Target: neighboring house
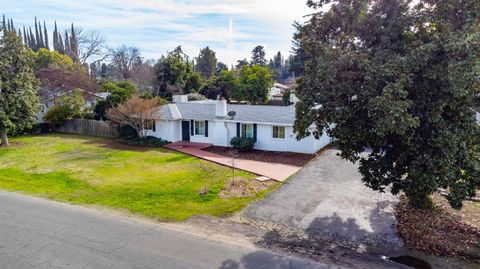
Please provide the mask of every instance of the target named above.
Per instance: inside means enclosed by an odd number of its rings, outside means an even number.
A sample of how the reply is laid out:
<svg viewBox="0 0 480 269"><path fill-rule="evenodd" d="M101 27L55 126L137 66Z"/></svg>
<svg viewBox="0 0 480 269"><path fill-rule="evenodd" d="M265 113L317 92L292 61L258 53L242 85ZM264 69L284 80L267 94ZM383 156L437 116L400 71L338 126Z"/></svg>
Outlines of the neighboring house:
<svg viewBox="0 0 480 269"><path fill-rule="evenodd" d="M41 102L39 105L39 111L36 116L37 120L36 123L44 122L43 118L50 108L55 105L55 100L59 98L64 95L69 95L74 91L72 90L65 92L63 92L55 96L47 96L41 97ZM93 109L98 101L107 99L106 98L111 94L107 92L91 92L78 89L83 92L84 99L85 103L85 107L83 108L89 109Z"/></svg>
<svg viewBox="0 0 480 269"><path fill-rule="evenodd" d="M148 134L157 137L173 142L182 141L187 141L212 144L218 146L229 146L230 140L234 137L250 137L256 139L255 148L261 150L295 152L313 154L330 142L330 138L325 135L318 140L311 136L298 141L293 131L295 116L295 106L236 105L227 104L226 100L210 100L195 102L188 102L186 95L175 95L173 103L160 107L152 129ZM232 117L228 115L236 114Z"/></svg>

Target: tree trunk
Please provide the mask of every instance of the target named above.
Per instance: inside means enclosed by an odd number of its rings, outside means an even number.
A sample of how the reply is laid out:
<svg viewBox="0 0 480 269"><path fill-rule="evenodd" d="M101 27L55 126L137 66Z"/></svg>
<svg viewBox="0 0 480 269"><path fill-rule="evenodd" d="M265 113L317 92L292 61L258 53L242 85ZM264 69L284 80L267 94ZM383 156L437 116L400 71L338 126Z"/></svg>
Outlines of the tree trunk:
<svg viewBox="0 0 480 269"><path fill-rule="evenodd" d="M8 146L9 144L9 143L6 131L2 128L0 128L0 142L1 140L0 146Z"/></svg>

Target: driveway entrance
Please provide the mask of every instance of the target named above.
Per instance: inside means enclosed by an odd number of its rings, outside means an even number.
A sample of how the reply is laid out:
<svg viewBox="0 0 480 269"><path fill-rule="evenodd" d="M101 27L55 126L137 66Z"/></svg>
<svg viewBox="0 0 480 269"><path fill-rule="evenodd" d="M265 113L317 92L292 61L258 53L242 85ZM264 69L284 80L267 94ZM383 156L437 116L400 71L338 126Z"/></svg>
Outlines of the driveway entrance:
<svg viewBox="0 0 480 269"><path fill-rule="evenodd" d="M312 236L319 236L341 242L346 241L352 244L363 244L379 246L383 248L395 248L402 245L401 239L397 236L394 226L396 222L394 215L394 207L397 202L398 198L388 193L378 193L364 186L361 180L361 176L358 171L358 166L342 159L336 154L340 151L329 149L306 165L301 171L292 177L276 191L263 200L253 204L245 210L244 215L250 219L302 230Z"/></svg>

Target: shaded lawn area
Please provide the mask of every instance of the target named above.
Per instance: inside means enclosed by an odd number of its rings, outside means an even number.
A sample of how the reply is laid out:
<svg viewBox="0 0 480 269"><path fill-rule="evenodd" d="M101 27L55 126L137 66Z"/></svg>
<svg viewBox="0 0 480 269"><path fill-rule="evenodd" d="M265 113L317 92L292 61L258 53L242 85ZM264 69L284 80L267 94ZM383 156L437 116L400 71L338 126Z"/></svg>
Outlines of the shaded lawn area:
<svg viewBox="0 0 480 269"><path fill-rule="evenodd" d="M229 198L221 198L219 194L231 175L231 169L193 157L162 148L148 148L125 146L108 139L60 134L52 134L47 136L20 137L11 139L12 145L7 148L0 148L0 188L7 190L24 192L56 200L80 204L92 204L121 209L166 221L177 221L184 220L194 215L206 214L216 216L225 216L242 208L252 201L263 197L269 190L260 191L251 197ZM236 174L251 181L255 175L236 170ZM207 191L206 195L199 195L206 187Z"/></svg>

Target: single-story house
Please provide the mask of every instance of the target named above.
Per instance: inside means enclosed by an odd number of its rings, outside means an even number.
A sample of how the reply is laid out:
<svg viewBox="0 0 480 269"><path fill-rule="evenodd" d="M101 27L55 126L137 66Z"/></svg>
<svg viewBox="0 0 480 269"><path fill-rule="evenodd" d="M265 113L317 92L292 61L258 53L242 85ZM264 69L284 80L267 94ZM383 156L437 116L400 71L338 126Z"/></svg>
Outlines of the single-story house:
<svg viewBox="0 0 480 269"><path fill-rule="evenodd" d="M188 141L228 147L230 140L234 137L247 137L256 139L255 149L271 151L276 151L306 153L312 154L331 142L327 135L323 135L319 140L311 136L297 141L293 128L295 117L295 106L238 105L227 104L226 100L217 100L195 101L189 102L186 95L175 95L174 102L160 107L155 118L155 122L148 134L171 142Z"/></svg>

